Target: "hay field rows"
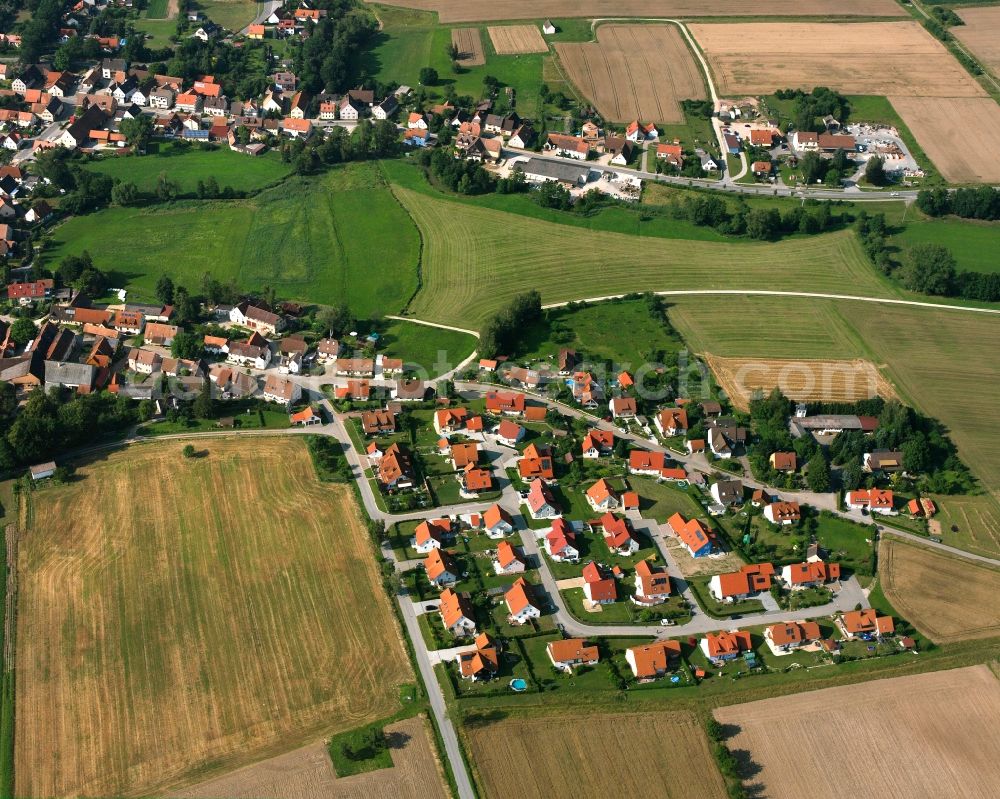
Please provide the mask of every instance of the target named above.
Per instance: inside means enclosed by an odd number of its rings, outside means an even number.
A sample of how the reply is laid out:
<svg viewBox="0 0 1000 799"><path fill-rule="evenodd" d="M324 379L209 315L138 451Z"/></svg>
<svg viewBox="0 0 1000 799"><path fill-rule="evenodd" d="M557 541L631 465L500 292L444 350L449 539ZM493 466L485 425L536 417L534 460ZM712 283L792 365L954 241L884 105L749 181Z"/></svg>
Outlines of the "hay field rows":
<svg viewBox="0 0 1000 799"><path fill-rule="evenodd" d="M1000 365L994 356L1000 337L1000 323L995 317L978 313L897 306L872 306L866 303L787 298L671 297L670 319L695 351L735 357L792 358L863 358L879 365L900 396L929 416L943 421L962 458L995 498L1000 496L1000 428L983 422L996 415L995 398L1000 392ZM1000 554L1000 539L980 540L981 552Z"/></svg>
<svg viewBox="0 0 1000 799"><path fill-rule="evenodd" d="M727 740L728 748L747 752L755 767L747 782L770 799L839 799L847 795L859 799L913 799L920 797L962 797L966 799L991 799L1000 783L1000 738L996 733L996 720L1000 715L1000 683L986 665L876 681L798 694L717 709L714 716L724 725L735 725L739 731ZM886 746L891 747L891 763L886 761Z"/></svg>
<svg viewBox="0 0 1000 799"><path fill-rule="evenodd" d="M886 597L897 611L935 643L942 644L963 640L992 637L1000 634L1000 607L995 600L1000 590L1000 571L987 565L907 542L891 535L881 537L879 552L879 580Z"/></svg>
<svg viewBox="0 0 1000 799"><path fill-rule="evenodd" d="M955 10L966 24L950 28L950 32L976 56L986 68L995 74L1000 73L1000 7L996 6L961 8Z"/></svg>
<svg viewBox="0 0 1000 799"><path fill-rule="evenodd" d="M954 496L932 495L938 509L936 520L941 524L943 542L980 554L993 555L1000 551L1000 502L997 497L983 494L976 496Z"/></svg>
<svg viewBox="0 0 1000 799"><path fill-rule="evenodd" d="M839 2L832 0L780 0L764 5L745 0L735 0L731 2L695 0L539 0L530 3L525 0L393 0L393 5L418 10L437 12L442 23L570 17L655 17L674 18L681 17L800 16L895 17L906 16L906 11L892 0L843 0ZM365 0L370 3L382 0Z"/></svg>
<svg viewBox="0 0 1000 799"><path fill-rule="evenodd" d="M404 739L401 748L391 749L393 767L341 778L337 777L324 743L319 742L175 793L170 796L187 799L313 799L445 799L448 795L445 789L427 723L420 718L411 718L385 727L386 736L399 736Z"/></svg>
<svg viewBox="0 0 1000 799"><path fill-rule="evenodd" d="M548 52L548 46L542 36L540 29L534 25L514 25L512 26L489 26L488 32L494 48L498 55L511 55Z"/></svg>
<svg viewBox="0 0 1000 799"><path fill-rule="evenodd" d="M1000 106L992 98L944 97L916 97L892 95L888 99L934 164L948 181L959 183L1000 183L1000 126Z"/></svg>
<svg viewBox="0 0 1000 799"><path fill-rule="evenodd" d="M719 383L739 409L748 411L750 401L755 393L767 394L777 386L790 399L805 401L847 402L879 396L890 398L895 396L894 390L871 362L864 360L812 360L796 359L724 358L706 353L704 357Z"/></svg>
<svg viewBox="0 0 1000 799"><path fill-rule="evenodd" d="M243 441L205 438L197 443L205 456L182 460L180 442L133 446L81 467L74 483L34 493L34 520L21 541L17 663L16 789L19 796L152 794L226 767L234 768L327 733L352 728L397 710L400 684L413 678L369 546L365 524L349 488L319 484L302 439L281 437Z"/></svg>
<svg viewBox="0 0 1000 799"><path fill-rule="evenodd" d="M464 66L477 66L485 64L485 60L480 29L472 27L467 28L456 28L451 30L452 45L457 49L458 55L457 62Z"/></svg>
<svg viewBox="0 0 1000 799"><path fill-rule="evenodd" d="M471 751L473 767L485 799L500 799L511 796L562 797L585 795L630 796L647 792L663 799L721 799L727 793L709 749L707 738L695 717L682 711L638 714L605 713L574 716L549 715L543 718L515 718L462 728ZM628 756L623 756L623 742L627 742Z"/></svg>
<svg viewBox="0 0 1000 799"><path fill-rule="evenodd" d="M685 117L679 101L686 99L701 99L707 96L703 76L679 29L673 25L616 25L599 26L596 42L556 44L556 51L570 79L587 99L593 102L603 117L612 121L625 122L635 119L650 120L658 123L683 124Z"/></svg>
<svg viewBox="0 0 1000 799"><path fill-rule="evenodd" d="M914 21L845 24L814 23L692 24L690 30L701 47L715 76L717 88L721 95L743 95L749 93L769 93L788 87L809 90L818 85L827 86L847 94L934 97L987 97L986 92L958 63L945 47Z"/></svg>
<svg viewBox="0 0 1000 799"><path fill-rule="evenodd" d="M424 234L421 289L408 309L417 317L472 328L520 292L537 288L547 303L635 291L699 288L766 288L780 290L840 291L848 283L856 291L879 295L890 291L871 268L853 232L847 231L774 243L728 243L642 237L576 228L509 213L439 199L398 187L395 192Z"/></svg>

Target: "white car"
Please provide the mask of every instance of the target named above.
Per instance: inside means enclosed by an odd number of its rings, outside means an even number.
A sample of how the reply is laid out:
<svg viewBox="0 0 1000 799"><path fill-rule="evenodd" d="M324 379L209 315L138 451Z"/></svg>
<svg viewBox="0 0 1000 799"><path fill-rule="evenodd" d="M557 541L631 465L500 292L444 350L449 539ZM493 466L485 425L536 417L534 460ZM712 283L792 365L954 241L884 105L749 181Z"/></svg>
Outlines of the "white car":
<svg viewBox="0 0 1000 799"><path fill-rule="evenodd" d="M662 626L674 626L675 624L674 620L663 618L660 622L661 627Z"/></svg>

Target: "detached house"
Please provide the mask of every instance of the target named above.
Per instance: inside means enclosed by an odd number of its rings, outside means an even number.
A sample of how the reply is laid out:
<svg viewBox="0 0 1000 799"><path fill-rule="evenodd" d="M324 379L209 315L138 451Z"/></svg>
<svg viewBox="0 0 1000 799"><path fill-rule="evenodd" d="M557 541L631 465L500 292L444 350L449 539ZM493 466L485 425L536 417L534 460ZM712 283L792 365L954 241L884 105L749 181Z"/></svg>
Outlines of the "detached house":
<svg viewBox="0 0 1000 799"><path fill-rule="evenodd" d="M547 645L546 650L550 660L556 669L569 673L576 667L583 665L596 665L599 660L598 646L588 645L584 639L564 639L551 642Z"/></svg>
<svg viewBox="0 0 1000 799"><path fill-rule="evenodd" d="M526 502L532 519L545 519L558 517L560 513L554 499L545 484L542 480L533 480L530 485Z"/></svg>
<svg viewBox="0 0 1000 799"><path fill-rule="evenodd" d="M735 659L742 653L752 651L752 642L750 632L736 630L728 632L724 631L716 634L708 633L699 646L707 658L714 664L719 664Z"/></svg>
<svg viewBox="0 0 1000 799"><path fill-rule="evenodd" d="M413 487L413 469L412 460L408 452L399 444L395 442L385 449L385 451L378 464L377 471L377 477L381 485L387 489L405 489Z"/></svg>
<svg viewBox="0 0 1000 799"><path fill-rule="evenodd" d="M515 549L508 541L504 540L499 543L496 552L496 557L493 562L493 568L496 575L505 575L523 573L526 567L524 562Z"/></svg>
<svg viewBox="0 0 1000 799"><path fill-rule="evenodd" d="M459 579L460 575L459 570L454 561L449 554L435 547L429 553L422 563L429 582L440 590L444 588L453 586Z"/></svg>
<svg viewBox="0 0 1000 799"><path fill-rule="evenodd" d="M579 558L579 552L574 545L575 541L575 534L570 524L562 518L558 518L553 521L552 529L545 535L545 549L554 562L577 562Z"/></svg>
<svg viewBox="0 0 1000 799"><path fill-rule="evenodd" d="M267 310L243 302L236 306L230 311L229 318L232 323L268 335L274 335L284 329L285 325L284 319L279 315Z"/></svg>
<svg viewBox="0 0 1000 799"><path fill-rule="evenodd" d="M586 492L586 497L589 505L596 511L608 511L617 509L620 504L620 499L608 481L602 478L592 485Z"/></svg>
<svg viewBox="0 0 1000 799"><path fill-rule="evenodd" d="M636 565L635 592L632 597L632 601L638 605L648 607L663 603L670 597L671 591L670 577L665 568L651 564L648 560L641 560Z"/></svg>
<svg viewBox="0 0 1000 799"><path fill-rule="evenodd" d="M508 619L509 623L519 625L527 623L532 619L540 618L541 612L540 604L534 596L533 587L523 577L519 577L505 594L504 598L509 614Z"/></svg>
<svg viewBox="0 0 1000 799"><path fill-rule="evenodd" d="M782 568L781 579L790 589L795 590L810 588L839 580L841 573L839 564L816 560L787 565Z"/></svg>
<svg viewBox="0 0 1000 799"><path fill-rule="evenodd" d="M522 480L529 482L536 479L547 480L553 480L555 476L554 469L554 462L550 447L532 443L527 446L518 462L518 472Z"/></svg>
<svg viewBox="0 0 1000 799"><path fill-rule="evenodd" d="M492 539L500 539L514 531L514 524L513 519L510 514L497 504L493 504L483 515L482 522L487 536Z"/></svg>
<svg viewBox="0 0 1000 799"><path fill-rule="evenodd" d="M717 600L725 602L733 602L749 598L761 592L770 590L775 572L773 565L769 563L745 565L738 571L713 576L709 582L709 591Z"/></svg>
<svg viewBox="0 0 1000 799"><path fill-rule="evenodd" d="M798 502L782 501L769 503L764 510L764 517L773 524L784 525L789 525L800 521L801 517L800 506Z"/></svg>
<svg viewBox="0 0 1000 799"><path fill-rule="evenodd" d="M476 637L474 650L459 653L456 657L460 675L464 679L478 681L492 679L499 671L499 646L488 633L484 632Z"/></svg>
<svg viewBox="0 0 1000 799"><path fill-rule="evenodd" d="M633 554L639 550L639 543L635 537L630 524L626 519L618 517L611 513L604 513L599 522L605 542L610 550L618 555L627 556Z"/></svg>
<svg viewBox="0 0 1000 799"><path fill-rule="evenodd" d="M650 682L666 675L671 668L678 662L681 655L681 644L676 641L669 640L654 642L650 644L633 647L626 650L625 657L634 677L641 683Z"/></svg>
<svg viewBox="0 0 1000 799"><path fill-rule="evenodd" d="M858 638L868 640L874 637L880 638L885 635L891 635L894 631L894 622L892 617L879 616L876 610L872 608L843 613L839 621L841 628L849 639Z"/></svg>
<svg viewBox="0 0 1000 799"><path fill-rule="evenodd" d="M885 515L894 515L894 496L893 491L874 488L847 492L845 503L848 509L857 510L866 509L874 513L879 513Z"/></svg>
<svg viewBox="0 0 1000 799"><path fill-rule="evenodd" d="M637 413L637 403L634 397L616 397L611 400L610 408L613 418L618 419L630 419L635 417Z"/></svg>
<svg viewBox="0 0 1000 799"><path fill-rule="evenodd" d="M426 520L420 523L415 530L413 542L413 547L419 554L425 554L434 549L440 549L445 539L451 537L451 519L443 518L434 520Z"/></svg>
<svg viewBox="0 0 1000 799"><path fill-rule="evenodd" d="M712 553L715 547L715 536L697 519L685 520L681 513L674 513L668 520L667 525L670 530L685 546L691 556L695 558L707 556Z"/></svg>
<svg viewBox="0 0 1000 799"><path fill-rule="evenodd" d="M592 429L587 432L582 444L582 457L592 459L611 454L614 448L614 434L610 431Z"/></svg>
<svg viewBox="0 0 1000 799"><path fill-rule="evenodd" d="M523 415L525 411L526 401L523 394L508 392L492 391L486 393L485 400L485 406L488 413L496 415Z"/></svg>
<svg viewBox="0 0 1000 799"><path fill-rule="evenodd" d="M584 566L582 574L584 582L582 589L586 602L598 605L611 604L617 601L617 588L615 580L611 573L603 569L594 562L589 562Z"/></svg>
<svg viewBox="0 0 1000 799"><path fill-rule="evenodd" d="M387 410L370 410L362 412L361 419L362 429L366 436L384 435L396 432L396 418L394 414Z"/></svg>
<svg viewBox="0 0 1000 799"><path fill-rule="evenodd" d="M549 133L543 149L554 153L559 156L573 158L579 160L586 160L590 152L590 144L582 138L578 137L555 133Z"/></svg>
<svg viewBox="0 0 1000 799"><path fill-rule="evenodd" d="M301 386L288 379L272 373L267 376L264 386L263 397L265 401L277 403L287 407L296 402L301 396Z"/></svg>
<svg viewBox="0 0 1000 799"><path fill-rule="evenodd" d="M446 588L441 592L439 608L444 627L453 635L457 637L462 637L475 634L477 628L473 611L467 594L459 594L450 588Z"/></svg>
<svg viewBox="0 0 1000 799"><path fill-rule="evenodd" d="M773 650L787 653L821 639L822 635L819 626L816 622L805 621L803 622L790 622L771 625L765 629L764 636Z"/></svg>
<svg viewBox="0 0 1000 799"><path fill-rule="evenodd" d="M720 480L712 485L710 491L712 498L719 504L725 506L738 505L743 503L744 499L743 483L739 480Z"/></svg>
<svg viewBox="0 0 1000 799"><path fill-rule="evenodd" d="M654 419L654 424L660 435L666 438L686 434L688 429L688 420L686 410L682 408L664 408L659 411Z"/></svg>

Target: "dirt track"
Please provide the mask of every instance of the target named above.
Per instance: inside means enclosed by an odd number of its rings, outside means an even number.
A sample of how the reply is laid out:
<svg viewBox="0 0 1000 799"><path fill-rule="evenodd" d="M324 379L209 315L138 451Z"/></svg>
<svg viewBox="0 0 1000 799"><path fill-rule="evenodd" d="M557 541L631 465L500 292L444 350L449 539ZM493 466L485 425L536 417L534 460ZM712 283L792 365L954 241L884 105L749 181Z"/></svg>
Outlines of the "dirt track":
<svg viewBox="0 0 1000 799"><path fill-rule="evenodd" d="M672 18L774 16L900 17L906 15L905 10L892 0L801 0L779 0L766 4L753 3L748 0L734 0L730 2L697 0L392 0L394 6L438 12L441 23L570 17L655 17ZM380 0L365 0L372 3Z"/></svg>
<svg viewBox="0 0 1000 799"><path fill-rule="evenodd" d="M402 747L391 751L394 767L342 778L337 777L323 742L318 742L172 794L173 797L196 799L443 799L447 796L431 742L426 722L419 718L411 718L386 727L388 737L401 736Z"/></svg>
<svg viewBox="0 0 1000 799"><path fill-rule="evenodd" d="M571 80L587 98L591 100L605 119L618 122L626 122L636 119L657 123L682 124L685 116L679 102L684 99L700 99L707 96L702 75L679 30L675 25L615 25L601 25L597 30L597 42L556 44L556 51Z"/></svg>
<svg viewBox="0 0 1000 799"><path fill-rule="evenodd" d="M1000 743L995 720L1000 717L1000 682L985 664L973 667L870 682L803 693L717 709L716 719L739 730L726 741L728 748L749 754L754 770L746 783L770 799L937 799L944 796L966 799L994 799L1000 780Z"/></svg>

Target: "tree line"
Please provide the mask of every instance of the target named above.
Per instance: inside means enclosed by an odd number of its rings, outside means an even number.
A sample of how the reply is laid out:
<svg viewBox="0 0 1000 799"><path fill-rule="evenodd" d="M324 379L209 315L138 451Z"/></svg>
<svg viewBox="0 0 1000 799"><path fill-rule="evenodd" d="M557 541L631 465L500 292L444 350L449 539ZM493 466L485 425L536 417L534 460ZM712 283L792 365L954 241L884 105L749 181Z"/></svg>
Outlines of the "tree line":
<svg viewBox="0 0 1000 799"><path fill-rule="evenodd" d="M481 328L478 349L481 356L488 358L511 350L516 344L519 333L527 326L542 319L541 297L538 291L533 290L516 296L504 307L487 320Z"/></svg>

